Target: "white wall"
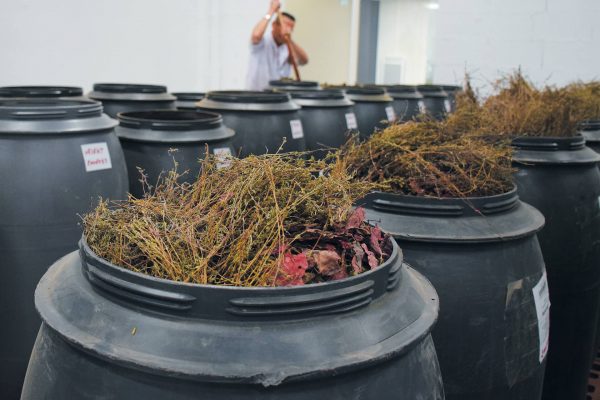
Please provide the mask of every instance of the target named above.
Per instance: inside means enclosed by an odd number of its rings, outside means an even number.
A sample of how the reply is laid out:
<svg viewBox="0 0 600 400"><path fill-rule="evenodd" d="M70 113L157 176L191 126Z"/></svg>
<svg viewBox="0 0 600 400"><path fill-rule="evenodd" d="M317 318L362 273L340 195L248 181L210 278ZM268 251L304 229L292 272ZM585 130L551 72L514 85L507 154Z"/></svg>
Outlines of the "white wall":
<svg viewBox="0 0 600 400"><path fill-rule="evenodd" d="M0 85L49 84L77 85L89 90L94 82L116 82L165 84L172 91L243 88L249 51L249 41L251 30L267 9L269 0L23 0L1 0L0 5Z"/></svg>
<svg viewBox="0 0 600 400"><path fill-rule="evenodd" d="M428 48L430 39L430 18L433 11L427 8L425 0L380 0L377 58L377 83L396 83L419 84L425 82L426 78L428 57ZM384 82L383 77L384 64L390 60L402 60L403 71L402 76L394 81Z"/></svg>
<svg viewBox="0 0 600 400"><path fill-rule="evenodd" d="M436 16L436 32L432 55L433 81L443 83L460 82L466 71L471 73L475 79L475 84L489 91L489 83L501 75L521 66L525 74L538 83L563 84L578 79L588 80L600 77L600 0L440 0L440 6Z"/></svg>
<svg viewBox="0 0 600 400"><path fill-rule="evenodd" d="M354 26L354 22L358 23L359 0L342 1L338 0L285 0L284 9L294 15L297 20L293 39L305 49L309 56L309 63L299 69L303 80L313 80L335 84L344 83L355 84L356 78L358 35L358 25Z"/></svg>

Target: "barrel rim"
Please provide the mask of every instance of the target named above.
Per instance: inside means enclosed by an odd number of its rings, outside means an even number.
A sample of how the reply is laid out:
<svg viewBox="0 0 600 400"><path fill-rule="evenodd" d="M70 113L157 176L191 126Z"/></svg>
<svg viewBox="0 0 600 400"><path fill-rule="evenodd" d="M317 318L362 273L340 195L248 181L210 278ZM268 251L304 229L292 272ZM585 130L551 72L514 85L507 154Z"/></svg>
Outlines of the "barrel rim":
<svg viewBox="0 0 600 400"><path fill-rule="evenodd" d="M15 131L27 131L27 128L19 127L14 123L19 121L23 122L30 121L41 121L56 122L72 120L82 121L102 117L103 108L101 103L90 99L52 98L6 98L0 100L0 121L11 124ZM32 131L43 131L60 129L61 128L48 126L46 127L37 126ZM0 130L5 131L12 131L12 129L2 127Z"/></svg>
<svg viewBox="0 0 600 400"><path fill-rule="evenodd" d="M580 122L579 127L581 131L600 131L600 119L594 119L592 120L587 120Z"/></svg>
<svg viewBox="0 0 600 400"><path fill-rule="evenodd" d="M464 90L462 85L454 84L440 84L439 86L446 92L449 94L451 92L455 93Z"/></svg>
<svg viewBox="0 0 600 400"><path fill-rule="evenodd" d="M269 85L270 87L279 89L284 88L312 88L316 89L321 87L318 81L313 81L281 80L270 80Z"/></svg>
<svg viewBox="0 0 600 400"><path fill-rule="evenodd" d="M514 138L511 143L515 150L513 157L513 162L518 164L531 165L546 165L595 164L600 162L600 155L585 145L586 139L580 134L570 137L546 137L522 136Z"/></svg>
<svg viewBox="0 0 600 400"><path fill-rule="evenodd" d="M199 101L205 97L206 93L207 92L173 92L172 95L175 96L178 101Z"/></svg>
<svg viewBox="0 0 600 400"><path fill-rule="evenodd" d="M331 107L347 107L355 105L345 94L342 90L325 89L324 90L312 91L291 91L289 92L294 102L302 107L308 108Z"/></svg>
<svg viewBox="0 0 600 400"><path fill-rule="evenodd" d="M88 95L88 97L102 101L144 101L167 102L174 102L177 98L167 92L167 87L162 85L139 84L119 83L97 83L93 85L93 89Z"/></svg>
<svg viewBox="0 0 600 400"><path fill-rule="evenodd" d="M202 130L209 129L213 129L222 125L223 119L221 115L217 113L205 111L173 110L139 110L133 111L121 112L117 114L117 118L121 126L133 129L145 129L167 131L193 130L198 129Z"/></svg>
<svg viewBox="0 0 600 400"><path fill-rule="evenodd" d="M20 86L8 86L0 87L0 97L8 97L12 98L16 97L35 98L73 97L79 97L83 96L83 90L81 87L73 86L63 86L41 85L24 85Z"/></svg>
<svg viewBox="0 0 600 400"><path fill-rule="evenodd" d="M439 85L433 84L423 84L417 86L419 92L426 98L448 98L449 96L447 92Z"/></svg>
<svg viewBox="0 0 600 400"><path fill-rule="evenodd" d="M349 99L355 103L362 102L385 103L391 103L394 99L388 94L384 88L373 86L333 86L329 88L344 91Z"/></svg>
<svg viewBox="0 0 600 400"><path fill-rule="evenodd" d="M381 264L376 268L358 275L338 280L307 285L292 286L243 287L180 282L156 277L127 269L123 267L113 264L97 255L88 245L85 235L82 236L78 244L80 252L80 257L83 264L87 264L88 261L101 266L109 271L118 272L120 276L126 276L136 280L140 279L150 282L160 284L166 287L182 287L199 290L208 289L238 292L241 294L254 294L266 291L273 293L281 291L287 294L302 294L308 292L313 292L312 288L327 289L339 287L343 283L362 283L373 275L378 271L385 271L390 268L393 263L398 261L402 262L402 252L400 248L393 238L390 238L393 250L391 255Z"/></svg>
<svg viewBox="0 0 600 400"><path fill-rule="evenodd" d="M152 94L167 93L167 87L163 85L147 84L116 83L95 83L93 86L93 91L99 92L114 93L150 93Z"/></svg>
<svg viewBox="0 0 600 400"><path fill-rule="evenodd" d="M497 242L516 239L533 235L544 227L544 216L533 207L519 200L517 188L513 187L510 191L498 195L460 198L445 198L414 196L402 194L381 192L372 192L356 204L365 207L368 220L375 222L382 221L381 228L402 241L448 243L474 243ZM501 229L496 225L501 221Z"/></svg>
<svg viewBox="0 0 600 400"><path fill-rule="evenodd" d="M273 112L296 111L301 107L293 102L289 93L281 91L232 91L209 91L202 100L196 103L197 107L212 110L250 111L265 112Z"/></svg>
<svg viewBox="0 0 600 400"><path fill-rule="evenodd" d="M403 289L410 288L415 290L393 290L388 293L384 309L379 307L371 311L354 311L342 318L320 317L320 323L341 327L358 318L366 321L370 314L377 313L392 317L395 313L389 313L390 306L397 302L405 302L408 295L415 300L406 304L406 314L404 318L387 318L391 335L382 337L382 340L367 340L351 351L340 349L324 360L300 360L292 365L284 365L286 360L279 360L277 369L267 360L250 365L233 360L234 354L216 366L210 357L184 359L146 350L142 343L132 348L128 331L123 335L95 335L96 331L85 321L69 319L68 305L59 308L57 301L78 302L76 296L67 297L58 295L54 288L58 286L75 287L78 292L98 295L98 291L86 284L73 285L73 281L85 283L85 277L76 270L81 267L81 261L74 252L56 262L46 273L36 289L35 304L46 326L77 349L103 360L107 360L116 365L151 374L159 373L163 376L184 380L273 386L289 382L297 382L349 373L383 363L408 353L429 338L439 314L439 297L430 282L422 275L408 265L398 261ZM268 331L270 335L281 334L282 329L293 333L296 325L274 321L270 323L220 323L209 320L188 320L187 324L197 324L201 332L208 332L208 325L235 326L234 333L241 329L251 330L258 325L263 333ZM122 304L113 299L105 301L105 312L113 315L127 327L133 322L127 315L138 315L153 326L158 326L150 320L165 320L163 315L124 309ZM98 346L101 337L111 338L111 346ZM304 318L295 321L310 329L310 324ZM243 340L246 334L242 330L234 337ZM172 325L180 319L165 318ZM410 314L410 320L405 319Z"/></svg>

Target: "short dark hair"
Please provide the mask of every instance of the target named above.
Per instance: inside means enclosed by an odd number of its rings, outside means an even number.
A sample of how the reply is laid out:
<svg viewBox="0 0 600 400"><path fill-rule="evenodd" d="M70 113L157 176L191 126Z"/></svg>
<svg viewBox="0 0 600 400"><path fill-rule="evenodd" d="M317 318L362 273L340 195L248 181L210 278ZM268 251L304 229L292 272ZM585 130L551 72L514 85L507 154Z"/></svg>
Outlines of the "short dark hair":
<svg viewBox="0 0 600 400"><path fill-rule="evenodd" d="M291 14L287 12L282 12L281 15L286 17L290 19L295 22L296 20L296 18Z"/></svg>

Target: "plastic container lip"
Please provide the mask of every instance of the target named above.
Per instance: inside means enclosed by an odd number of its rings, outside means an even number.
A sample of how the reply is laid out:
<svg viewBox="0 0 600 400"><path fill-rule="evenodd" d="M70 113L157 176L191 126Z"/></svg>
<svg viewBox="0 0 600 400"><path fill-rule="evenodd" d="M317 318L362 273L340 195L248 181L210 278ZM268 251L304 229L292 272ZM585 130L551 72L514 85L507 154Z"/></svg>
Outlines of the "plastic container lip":
<svg viewBox="0 0 600 400"><path fill-rule="evenodd" d="M290 94L283 92L272 92L250 91L212 91L207 93L205 98L213 101L229 103L285 103L290 101Z"/></svg>
<svg viewBox="0 0 600 400"><path fill-rule="evenodd" d="M306 81L284 80L269 80L269 86L274 87L287 87L310 88L317 88L320 86L318 81Z"/></svg>
<svg viewBox="0 0 600 400"><path fill-rule="evenodd" d="M390 93L394 92L398 92L405 93L403 92L410 93L418 93L418 89L416 85L384 85L385 89Z"/></svg>
<svg viewBox="0 0 600 400"><path fill-rule="evenodd" d="M73 97L83 96L83 90L81 87L69 86L42 86L33 85L29 86L10 86L0 87L0 97L12 97L35 98Z"/></svg>
<svg viewBox="0 0 600 400"><path fill-rule="evenodd" d="M177 100L184 101L198 101L202 99L206 96L206 93L202 92L176 92L170 94L174 95L177 99Z"/></svg>
<svg viewBox="0 0 600 400"><path fill-rule="evenodd" d="M319 100L326 99L345 99L346 97L342 90L328 89L324 89L326 90L312 91L300 90L287 92L291 95L292 99L315 99Z"/></svg>
<svg viewBox="0 0 600 400"><path fill-rule="evenodd" d="M595 131L600 130L600 119L596 120L590 120L584 121L580 123L580 129L584 131Z"/></svg>
<svg viewBox="0 0 600 400"><path fill-rule="evenodd" d="M518 149L534 149L540 151L550 151L565 150L570 151L582 149L585 147L585 139L582 135L578 134L570 137L549 137L527 136L520 136L513 139L511 144Z"/></svg>
<svg viewBox="0 0 600 400"><path fill-rule="evenodd" d="M359 86L334 86L330 89L341 90L345 91L348 95L386 95L386 89L382 87L370 86L363 87Z"/></svg>
<svg viewBox="0 0 600 400"><path fill-rule="evenodd" d="M156 110L154 111L136 111L119 113L117 117L121 126L136 129L148 129L166 131L173 130L211 129L221 125L223 120L221 114L205 111L167 110Z"/></svg>
<svg viewBox="0 0 600 400"><path fill-rule="evenodd" d="M519 200L516 186L513 186L511 189L503 193L493 195L461 198L457 197L448 197L440 198L432 196L416 196L401 194L390 193L375 191L365 197L375 203L378 196L382 196L393 198L395 203L405 206L408 214L421 214L426 215L430 214L437 209L444 212L451 212L464 216L473 216L490 215L505 212L512 209L518 204ZM449 211L448 206L453 206L456 208Z"/></svg>
<svg viewBox="0 0 600 400"><path fill-rule="evenodd" d="M118 93L141 93L156 94L167 93L167 89L166 86L160 85L138 84L107 83L97 83L93 85L93 90L97 92Z"/></svg>
<svg viewBox="0 0 600 400"><path fill-rule="evenodd" d="M403 257L395 240L391 238L392 244L392 252L386 260L375 268L357 275L339 280L308 285L294 286L266 286L250 287L189 283L170 280L156 277L146 274L129 270L123 267L113 264L97 255L89 246L84 235L79 242L80 256L83 263L87 263L86 257L109 268L134 278L140 278L147 279L149 282L193 288L202 289L202 288L234 291L251 294L263 291L285 291L289 293L302 293L311 288L323 288L334 287L342 283L363 281L367 277L377 271L397 261L398 257Z"/></svg>
<svg viewBox="0 0 600 400"><path fill-rule="evenodd" d="M460 85L442 84L438 86L440 86L444 91L450 92L454 92L463 90L463 87Z"/></svg>
<svg viewBox="0 0 600 400"><path fill-rule="evenodd" d="M80 99L76 100L72 99L63 99L41 98L37 99L31 98L22 98L18 99L0 99L0 119L13 119L24 120L47 119L76 119L98 116L102 116L102 104L96 101Z"/></svg>

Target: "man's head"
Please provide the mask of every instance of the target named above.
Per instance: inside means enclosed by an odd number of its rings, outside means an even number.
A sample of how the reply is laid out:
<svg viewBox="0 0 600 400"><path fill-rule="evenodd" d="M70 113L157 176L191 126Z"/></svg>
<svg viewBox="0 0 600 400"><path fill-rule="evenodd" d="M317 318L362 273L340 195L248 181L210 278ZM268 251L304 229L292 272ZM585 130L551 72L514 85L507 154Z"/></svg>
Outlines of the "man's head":
<svg viewBox="0 0 600 400"><path fill-rule="evenodd" d="M295 24L296 20L294 16L286 12L282 12L278 18L273 22L272 27L273 36L278 45L285 43L285 36L290 35L293 31Z"/></svg>

